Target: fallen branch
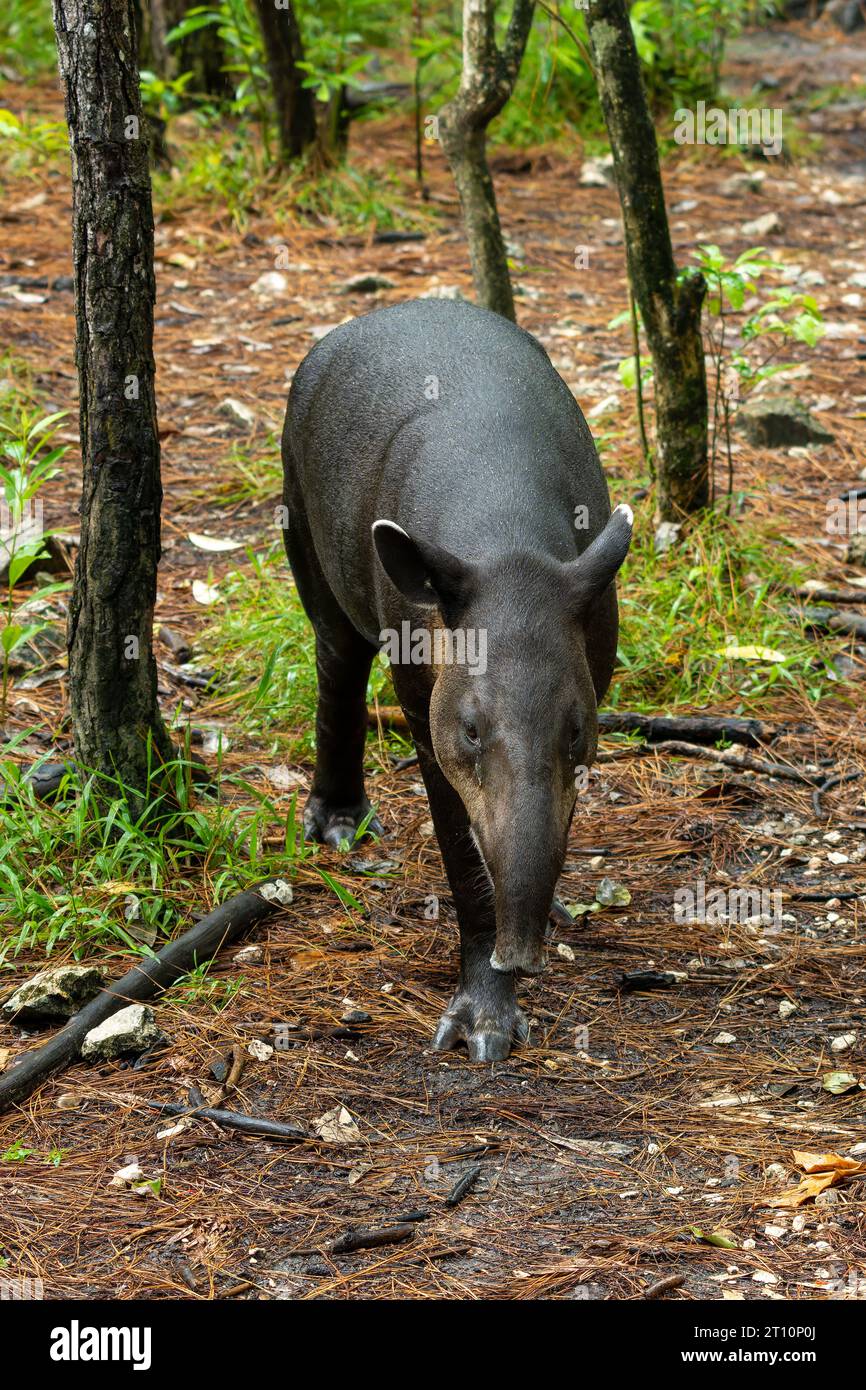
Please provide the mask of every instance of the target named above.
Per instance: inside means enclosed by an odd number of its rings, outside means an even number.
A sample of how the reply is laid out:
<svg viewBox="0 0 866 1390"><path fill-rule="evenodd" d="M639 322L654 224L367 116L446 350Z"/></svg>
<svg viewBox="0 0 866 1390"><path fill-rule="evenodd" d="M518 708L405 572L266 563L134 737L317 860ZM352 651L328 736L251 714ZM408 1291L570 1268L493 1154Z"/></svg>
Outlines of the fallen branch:
<svg viewBox="0 0 866 1390"><path fill-rule="evenodd" d="M651 1300L659 1297L663 1294L680 1287L685 1283L685 1274L676 1274L662 1278L645 1288L640 1296L644 1299Z"/></svg>
<svg viewBox="0 0 866 1390"><path fill-rule="evenodd" d="M781 584L774 587L776 591L795 597L820 604L850 604L859 604L866 603L866 590L825 588L821 587L795 586Z"/></svg>
<svg viewBox="0 0 866 1390"><path fill-rule="evenodd" d="M244 1134L295 1140L304 1139L308 1137L303 1129L295 1125L252 1116L239 1112L205 1106L192 1106L171 1102L163 1103L145 1100L141 1104L166 1116L179 1116L209 1120L222 1127L236 1130Z"/></svg>
<svg viewBox="0 0 866 1390"><path fill-rule="evenodd" d="M830 815L822 806L822 795L837 786L857 779L863 775L859 769L845 774L836 774L829 777L813 790L812 797L812 803L815 814L819 817Z"/></svg>
<svg viewBox="0 0 866 1390"><path fill-rule="evenodd" d="M242 892L209 913L192 928L151 957L144 959L118 981L110 985L82 1009L46 1044L22 1055L0 1077L0 1113L29 1096L42 1081L71 1065L79 1056L82 1042L88 1032L130 1002L152 999L202 962L211 959L224 947L281 906L278 895L280 880L271 879ZM275 896L263 896L270 888Z"/></svg>
<svg viewBox="0 0 866 1390"><path fill-rule="evenodd" d="M773 738L777 731L771 729L759 720L730 717L700 716L649 716L637 713L616 711L600 713L598 719L600 731L607 733L638 733L648 742L656 743L673 739L682 739L695 744L713 744L720 740L757 747Z"/></svg>
<svg viewBox="0 0 866 1390"><path fill-rule="evenodd" d="M372 1248L394 1243L399 1243L414 1239L416 1229L414 1225L405 1223L375 1230L357 1230L338 1238L331 1246L331 1254L343 1254L366 1248Z"/></svg>
<svg viewBox="0 0 866 1390"><path fill-rule="evenodd" d="M825 631L849 634L861 640L866 640L866 617L843 609L834 609L822 607L805 607L801 611L809 627L817 631Z"/></svg>
<svg viewBox="0 0 866 1390"><path fill-rule="evenodd" d="M653 752L676 756L698 758L740 770L746 770L812 785L823 778L823 774L810 774L783 763L775 763L735 749L720 750L673 740L660 743L653 747Z"/></svg>

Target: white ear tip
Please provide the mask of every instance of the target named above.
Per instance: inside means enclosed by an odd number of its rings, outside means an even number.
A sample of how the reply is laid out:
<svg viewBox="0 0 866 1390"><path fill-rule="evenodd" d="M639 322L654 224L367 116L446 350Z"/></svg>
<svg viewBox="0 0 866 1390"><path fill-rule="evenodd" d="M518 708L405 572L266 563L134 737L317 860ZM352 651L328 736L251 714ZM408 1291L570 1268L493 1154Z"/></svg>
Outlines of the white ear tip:
<svg viewBox="0 0 866 1390"><path fill-rule="evenodd" d="M374 534L378 528L387 528L409 539L407 533L397 523L385 518L381 518L373 521L371 529Z"/></svg>
<svg viewBox="0 0 866 1390"><path fill-rule="evenodd" d="M628 504L622 503L615 508L615 512L621 513L630 527L634 525L634 516L632 508Z"/></svg>

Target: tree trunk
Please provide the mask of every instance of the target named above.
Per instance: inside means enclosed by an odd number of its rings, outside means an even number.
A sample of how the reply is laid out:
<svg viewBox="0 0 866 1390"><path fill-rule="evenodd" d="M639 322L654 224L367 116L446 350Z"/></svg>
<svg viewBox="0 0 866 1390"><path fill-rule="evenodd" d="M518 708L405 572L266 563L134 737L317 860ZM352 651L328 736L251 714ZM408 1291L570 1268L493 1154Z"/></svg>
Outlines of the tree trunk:
<svg viewBox="0 0 866 1390"><path fill-rule="evenodd" d="M263 36L277 127L279 152L283 163L291 162L316 141L316 121L313 90L302 85L303 73L296 65L305 58L301 36L291 0L281 0L279 7L274 0L255 0L255 6Z"/></svg>
<svg viewBox="0 0 866 1390"><path fill-rule="evenodd" d="M161 480L154 383L153 316L155 293L151 191L146 143L143 138L133 0L54 0L55 26L72 156L73 250L82 463L81 539L76 566L68 633L70 703L77 761L86 769L122 779L136 808L147 793L150 767L173 754L158 707L152 632L160 542Z"/></svg>
<svg viewBox="0 0 866 1390"><path fill-rule="evenodd" d="M514 302L505 249L486 152L486 129L492 119L503 109L513 90L532 23L534 0L515 0L502 52L497 48L495 37L495 0L463 0L463 65L460 87L453 100L442 109L439 116L441 140L458 189L469 247L474 282L478 303L514 321Z"/></svg>
<svg viewBox="0 0 866 1390"><path fill-rule="evenodd" d="M708 407L701 315L706 286L700 274L691 275L678 284L661 179L655 131L649 111L625 0L590 0L587 18L602 106L609 135L622 210L630 282L641 312L654 367L657 446L658 507L661 519L674 521L709 504L707 445Z"/></svg>

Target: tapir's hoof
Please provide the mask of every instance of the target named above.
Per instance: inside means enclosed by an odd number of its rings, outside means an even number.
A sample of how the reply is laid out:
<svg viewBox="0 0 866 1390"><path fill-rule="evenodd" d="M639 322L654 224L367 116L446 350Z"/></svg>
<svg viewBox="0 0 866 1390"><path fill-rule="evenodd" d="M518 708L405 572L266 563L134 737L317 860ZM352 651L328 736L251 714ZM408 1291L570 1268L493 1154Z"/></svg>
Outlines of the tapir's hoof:
<svg viewBox="0 0 866 1390"><path fill-rule="evenodd" d="M362 805L335 807L316 794L310 796L304 811L304 832L306 840L312 840L339 848L345 841L352 847L359 829L371 811L369 803L365 801ZM365 830L365 835L384 836L384 828L378 817L372 816Z"/></svg>
<svg viewBox="0 0 866 1390"><path fill-rule="evenodd" d="M441 1018L434 1035L432 1046L435 1051L448 1051L462 1044L467 1047L470 1061L477 1062L501 1061L508 1057L515 1042L525 1042L529 1034L529 1027L525 1015L515 1002L509 1001L507 1005L499 1004L495 1011L468 995L457 992Z"/></svg>

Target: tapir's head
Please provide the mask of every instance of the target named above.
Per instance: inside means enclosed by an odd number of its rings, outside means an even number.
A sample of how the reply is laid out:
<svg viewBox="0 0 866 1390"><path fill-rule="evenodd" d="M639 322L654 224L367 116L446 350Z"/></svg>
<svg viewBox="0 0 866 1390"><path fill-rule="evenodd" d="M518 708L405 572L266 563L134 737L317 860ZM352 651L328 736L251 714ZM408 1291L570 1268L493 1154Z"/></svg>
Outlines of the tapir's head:
<svg viewBox="0 0 866 1390"><path fill-rule="evenodd" d="M543 968L543 942L547 918L562 865L577 791L596 754L598 725L596 700L587 647L606 644L598 635L599 605L629 550L633 520L629 507L619 506L588 550L570 563L518 552L485 564L470 564L383 519L372 528L377 553L392 583L410 603L430 609L435 677L430 708L430 730L435 759L463 802L495 896L496 936L491 962L497 970L537 974Z"/></svg>

